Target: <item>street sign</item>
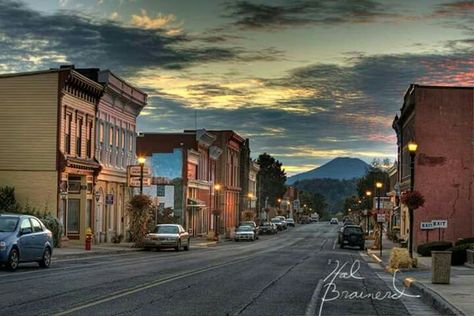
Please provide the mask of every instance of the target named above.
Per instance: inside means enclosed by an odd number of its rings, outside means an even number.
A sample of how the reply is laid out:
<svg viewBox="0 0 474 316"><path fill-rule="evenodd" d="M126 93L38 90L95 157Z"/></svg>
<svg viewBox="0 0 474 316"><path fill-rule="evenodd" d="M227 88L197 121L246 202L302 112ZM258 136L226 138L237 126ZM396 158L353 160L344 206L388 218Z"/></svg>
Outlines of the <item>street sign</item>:
<svg viewBox="0 0 474 316"><path fill-rule="evenodd" d="M141 174L141 166L139 165L130 165L129 167L128 165L129 171L129 176L138 176L138 178ZM149 167L145 166L143 168L143 174L145 178L145 176L149 176L151 175L151 171Z"/></svg>
<svg viewBox="0 0 474 316"><path fill-rule="evenodd" d="M432 220L432 224L433 228L447 228L448 226L448 221L446 220Z"/></svg>
<svg viewBox="0 0 474 316"><path fill-rule="evenodd" d="M129 187L140 187L140 177L130 177L129 180ZM144 177L143 180L143 186L151 186L151 178L147 177Z"/></svg>
<svg viewBox="0 0 474 316"><path fill-rule="evenodd" d="M432 222L421 222L420 225L421 230L429 230L433 229L433 225Z"/></svg>
<svg viewBox="0 0 474 316"><path fill-rule="evenodd" d="M300 201L297 199L293 201L293 208L298 211L300 207Z"/></svg>
<svg viewBox="0 0 474 316"><path fill-rule="evenodd" d="M385 221L385 214L379 214L381 213L377 214L377 222L380 223L384 223Z"/></svg>

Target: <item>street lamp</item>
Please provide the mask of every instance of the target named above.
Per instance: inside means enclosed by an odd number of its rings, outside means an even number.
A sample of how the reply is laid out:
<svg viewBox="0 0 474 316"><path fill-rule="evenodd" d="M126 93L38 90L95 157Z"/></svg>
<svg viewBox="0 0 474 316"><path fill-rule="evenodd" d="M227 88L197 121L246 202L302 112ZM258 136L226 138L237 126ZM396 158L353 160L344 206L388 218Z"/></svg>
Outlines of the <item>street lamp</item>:
<svg viewBox="0 0 474 316"><path fill-rule="evenodd" d="M367 204L366 217L366 232L368 236L369 233L369 213L368 208L369 204ZM366 191L366 193L365 193L368 200L371 197L372 193L371 191Z"/></svg>
<svg viewBox="0 0 474 316"><path fill-rule="evenodd" d="M248 196L249 205L248 208L250 212L251 209L251 202L253 198L253 195L250 191L247 196Z"/></svg>
<svg viewBox="0 0 474 316"><path fill-rule="evenodd" d="M381 213L380 212L380 190L383 186L384 185L380 182L376 182L377 200L377 214ZM382 234L383 228L383 223L381 222L379 223L380 227L380 258L382 258L382 242L383 232Z"/></svg>
<svg viewBox="0 0 474 316"><path fill-rule="evenodd" d="M138 160L140 167L140 195L144 194L143 193L143 178L144 168L144 164L146 160L144 157L139 157Z"/></svg>
<svg viewBox="0 0 474 316"><path fill-rule="evenodd" d="M414 168L416 152L418 146L414 141L410 141L408 144L408 149L410 156L410 192L413 192L414 188ZM409 255L412 260L413 256L413 232L414 222L413 224L414 218L414 213L412 208L409 208Z"/></svg>
<svg viewBox="0 0 474 316"><path fill-rule="evenodd" d="M214 185L215 195L215 207L214 211L215 219L215 238L218 242L219 231L218 233L219 226L218 228L219 214L220 210L219 209L219 191L221 190L221 186L220 184L216 184Z"/></svg>

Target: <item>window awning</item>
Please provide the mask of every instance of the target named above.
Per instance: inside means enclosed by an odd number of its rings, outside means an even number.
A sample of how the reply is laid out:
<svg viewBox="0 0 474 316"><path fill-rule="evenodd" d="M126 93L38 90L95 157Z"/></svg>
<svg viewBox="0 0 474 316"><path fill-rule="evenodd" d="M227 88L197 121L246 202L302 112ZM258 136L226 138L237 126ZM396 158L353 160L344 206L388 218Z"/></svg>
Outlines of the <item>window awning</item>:
<svg viewBox="0 0 474 316"><path fill-rule="evenodd" d="M206 207L206 206L205 202L198 199L190 198L188 198L187 202L187 206L190 207L194 207L198 208L202 207Z"/></svg>

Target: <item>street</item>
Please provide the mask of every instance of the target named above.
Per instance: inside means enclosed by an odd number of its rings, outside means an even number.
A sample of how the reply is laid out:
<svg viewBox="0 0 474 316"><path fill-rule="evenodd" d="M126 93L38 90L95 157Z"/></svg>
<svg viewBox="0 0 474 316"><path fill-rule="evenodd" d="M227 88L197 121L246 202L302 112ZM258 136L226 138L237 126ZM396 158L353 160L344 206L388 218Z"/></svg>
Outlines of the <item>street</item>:
<svg viewBox="0 0 474 316"><path fill-rule="evenodd" d="M55 261L49 270L39 269L36 264L24 264L14 274L1 269L0 310L2 315L36 315L40 314L77 315L280 315L436 315L435 311L423 304L420 299L404 295L396 299L384 298L379 300L367 296L350 299L348 294L357 292L365 295L376 292L397 294L392 285L390 278L378 276L378 271L365 262L358 249L340 249L335 243L338 226L325 223L315 223L296 227L272 236L263 236L256 242L225 242L213 247L193 248L188 252L161 251L141 252ZM339 277L333 273L338 264L346 264ZM404 285L398 284L401 291Z"/></svg>

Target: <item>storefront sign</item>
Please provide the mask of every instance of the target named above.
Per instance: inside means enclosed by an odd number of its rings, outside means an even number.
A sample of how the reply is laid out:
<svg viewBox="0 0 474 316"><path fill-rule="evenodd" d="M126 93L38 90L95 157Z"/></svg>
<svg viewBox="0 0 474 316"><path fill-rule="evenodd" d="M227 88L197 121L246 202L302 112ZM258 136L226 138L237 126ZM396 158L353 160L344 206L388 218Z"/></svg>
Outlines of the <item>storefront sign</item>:
<svg viewBox="0 0 474 316"><path fill-rule="evenodd" d="M140 177L130 177L129 180L129 187L140 187L141 182ZM151 186L151 178L149 177L144 177L143 180L143 186Z"/></svg>

